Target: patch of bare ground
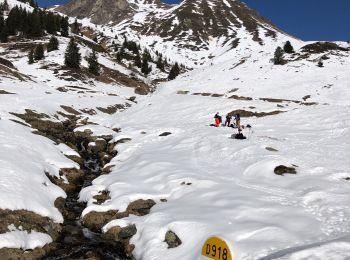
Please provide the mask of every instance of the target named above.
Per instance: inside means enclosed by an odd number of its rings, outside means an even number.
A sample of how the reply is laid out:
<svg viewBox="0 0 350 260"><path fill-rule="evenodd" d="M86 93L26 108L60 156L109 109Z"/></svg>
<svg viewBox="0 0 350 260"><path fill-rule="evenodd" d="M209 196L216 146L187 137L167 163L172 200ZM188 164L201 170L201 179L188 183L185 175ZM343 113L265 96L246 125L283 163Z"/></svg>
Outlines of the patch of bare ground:
<svg viewBox="0 0 350 260"><path fill-rule="evenodd" d="M11 61L8 60L4 58L0 57L0 64L1 64L9 68L17 70Z"/></svg>
<svg viewBox="0 0 350 260"><path fill-rule="evenodd" d="M301 101L291 100L287 99L271 98L259 98L260 100L273 103L281 103L286 102L301 103Z"/></svg>
<svg viewBox="0 0 350 260"><path fill-rule="evenodd" d="M284 113L284 111L277 110L269 112L258 112L248 111L240 109L239 110L235 110L229 113L229 115L233 116L237 114L240 114L241 117L262 117L276 115L282 113Z"/></svg>
<svg viewBox="0 0 350 260"><path fill-rule="evenodd" d="M32 250L24 251L23 249L7 248L1 248L0 251L0 259L9 260L33 260L42 259L52 251L53 251L55 247L54 246L53 244L48 244L41 248L36 248Z"/></svg>
<svg viewBox="0 0 350 260"><path fill-rule="evenodd" d="M153 92L153 88L142 81L134 77L131 77L120 72L101 65L101 73L99 76L95 76L96 79L107 84L115 83L123 85L127 87L130 87L135 89L135 93L141 95L146 95L152 92Z"/></svg>
<svg viewBox="0 0 350 260"><path fill-rule="evenodd" d="M32 80L28 76L21 73L14 69L12 69L4 65L0 64L0 75L4 76L5 77L19 79L17 80L23 81Z"/></svg>
<svg viewBox="0 0 350 260"><path fill-rule="evenodd" d="M211 93L195 93L191 94L194 95L207 96L205 97L210 96L213 94Z"/></svg>
<svg viewBox="0 0 350 260"><path fill-rule="evenodd" d="M72 107L63 105L61 105L61 108L65 110L67 112L74 115L81 115L81 112L78 111Z"/></svg>
<svg viewBox="0 0 350 260"><path fill-rule="evenodd" d="M190 91L183 90L179 90L178 92L177 90L177 94L184 95L189 94Z"/></svg>
<svg viewBox="0 0 350 260"><path fill-rule="evenodd" d="M108 114L112 115L110 114L115 114L117 112L121 110L124 110L125 108L125 106L121 104L115 104L117 105L112 105L105 108L101 107L97 107L97 109L104 113Z"/></svg>
<svg viewBox="0 0 350 260"><path fill-rule="evenodd" d="M229 97L229 99L233 99L240 100L250 101L254 99L250 97L249 97L234 95L233 95Z"/></svg>
<svg viewBox="0 0 350 260"><path fill-rule="evenodd" d="M322 53L332 51L348 51L348 49L341 47L337 44L332 42L315 42L317 43L308 44L304 46L301 48L303 52L306 52L314 54Z"/></svg>
<svg viewBox="0 0 350 260"><path fill-rule="evenodd" d="M318 103L316 102L304 102L296 100L283 99L273 98L259 98L260 100L273 103L284 103L282 102L295 103L301 105L309 106L314 105L318 105ZM305 100L309 98L309 96L305 96L303 99ZM281 107L283 107L284 106L278 105L276 106Z"/></svg>

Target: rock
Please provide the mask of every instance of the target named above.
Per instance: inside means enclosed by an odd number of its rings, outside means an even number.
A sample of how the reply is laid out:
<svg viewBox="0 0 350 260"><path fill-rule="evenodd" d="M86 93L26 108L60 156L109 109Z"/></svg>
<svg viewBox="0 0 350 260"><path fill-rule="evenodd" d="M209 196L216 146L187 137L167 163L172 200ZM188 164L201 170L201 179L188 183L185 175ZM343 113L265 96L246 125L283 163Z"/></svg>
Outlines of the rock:
<svg viewBox="0 0 350 260"><path fill-rule="evenodd" d="M66 177L70 183L76 183L84 176L84 172L82 170L74 168L62 168L59 173L61 177L62 175L66 176Z"/></svg>
<svg viewBox="0 0 350 260"><path fill-rule="evenodd" d="M102 170L102 174L109 174L112 170L113 167L115 167L115 165L107 165L109 166L105 166Z"/></svg>
<svg viewBox="0 0 350 260"><path fill-rule="evenodd" d="M271 147L265 147L266 150L274 152L277 152L278 150Z"/></svg>
<svg viewBox="0 0 350 260"><path fill-rule="evenodd" d="M115 145L120 144L126 143L132 140L131 138L123 138L119 140L115 143L117 144Z"/></svg>
<svg viewBox="0 0 350 260"><path fill-rule="evenodd" d="M103 191L99 194L94 196L93 198L97 201L94 203L100 205L102 204L107 200L111 199L109 191L103 190L105 191Z"/></svg>
<svg viewBox="0 0 350 260"><path fill-rule="evenodd" d="M161 202L167 202L168 200L164 198L160 199Z"/></svg>
<svg viewBox="0 0 350 260"><path fill-rule="evenodd" d="M128 206L126 211L130 214L136 215L139 216L143 216L149 214L150 210L156 203L152 200L151 199L145 200L140 199L130 203Z"/></svg>
<svg viewBox="0 0 350 260"><path fill-rule="evenodd" d="M79 165L83 165L84 161L80 156L74 155L65 155L66 157L75 162L79 164Z"/></svg>
<svg viewBox="0 0 350 260"><path fill-rule="evenodd" d="M169 230L165 235L165 238L164 243L165 241L168 245L168 248L175 248L182 244L182 243L179 237L174 232Z"/></svg>
<svg viewBox="0 0 350 260"><path fill-rule="evenodd" d="M291 174L295 174L297 173L295 168L293 167L289 167L282 165L277 166L274 170L274 173L277 175Z"/></svg>
<svg viewBox="0 0 350 260"><path fill-rule="evenodd" d="M117 219L118 215L117 216L118 212L117 210L110 210L106 212L100 212L92 211L87 214L83 217L83 225L88 228L92 231L96 232L100 232L102 227L109 222L114 219Z"/></svg>
<svg viewBox="0 0 350 260"><path fill-rule="evenodd" d="M163 132L163 133L158 136L162 136L161 137L167 136L173 134L170 132Z"/></svg>
<svg viewBox="0 0 350 260"><path fill-rule="evenodd" d="M129 226L122 228L119 234L119 238L122 239L126 239L130 238L137 233L137 230L135 225L129 225Z"/></svg>
<svg viewBox="0 0 350 260"><path fill-rule="evenodd" d="M65 207L65 199L61 197L59 197L55 200L54 204L57 209L62 213L64 211Z"/></svg>
<svg viewBox="0 0 350 260"><path fill-rule="evenodd" d="M135 225L130 225L128 226L123 228L119 226L112 227L112 228L108 230L104 235L103 233L103 238L105 239L117 241L127 240L131 238L132 236L136 234L137 230Z"/></svg>

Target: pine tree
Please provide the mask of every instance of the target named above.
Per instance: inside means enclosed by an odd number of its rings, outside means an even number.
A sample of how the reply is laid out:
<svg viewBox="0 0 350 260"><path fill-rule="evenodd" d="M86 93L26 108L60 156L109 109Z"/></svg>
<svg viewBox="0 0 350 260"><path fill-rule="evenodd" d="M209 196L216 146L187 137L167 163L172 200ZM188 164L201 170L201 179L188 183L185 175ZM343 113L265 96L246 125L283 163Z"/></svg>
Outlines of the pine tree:
<svg viewBox="0 0 350 260"><path fill-rule="evenodd" d="M3 4L3 9L4 11L8 11L9 10L9 6L7 0L5 0Z"/></svg>
<svg viewBox="0 0 350 260"><path fill-rule="evenodd" d="M5 24L3 28L2 29L1 31L0 29L0 42L4 43L7 42L8 38L7 27Z"/></svg>
<svg viewBox="0 0 350 260"><path fill-rule="evenodd" d="M40 20L40 15L37 11L33 10L35 11L30 15L30 20L29 18L30 24L30 36L35 37L39 37L43 35L43 29L42 24Z"/></svg>
<svg viewBox="0 0 350 260"><path fill-rule="evenodd" d="M160 56L158 59L156 64L158 69L162 71L164 71L164 65L162 57Z"/></svg>
<svg viewBox="0 0 350 260"><path fill-rule="evenodd" d="M7 29L4 18L2 14L2 12L0 9L0 42L7 42Z"/></svg>
<svg viewBox="0 0 350 260"><path fill-rule="evenodd" d="M152 59L151 55L148 50L149 49L145 49L143 53L143 60L147 60L148 62L152 61Z"/></svg>
<svg viewBox="0 0 350 260"><path fill-rule="evenodd" d="M59 44L58 39L54 36L53 35L50 39L50 40L47 47L47 52L52 52L50 51L58 50Z"/></svg>
<svg viewBox="0 0 350 260"><path fill-rule="evenodd" d="M170 71L168 78L168 80L172 80L176 78L179 74L180 73L180 69L178 63L175 63L175 64Z"/></svg>
<svg viewBox="0 0 350 260"><path fill-rule="evenodd" d="M44 48L42 44L39 44L35 49L34 55L34 59L38 61L38 60L42 60L44 57Z"/></svg>
<svg viewBox="0 0 350 260"><path fill-rule="evenodd" d="M70 36L69 35L69 25L68 18L62 17L60 22L60 26L61 36L66 37Z"/></svg>
<svg viewBox="0 0 350 260"><path fill-rule="evenodd" d="M99 75L100 67L99 63L98 62L98 57L95 50L93 50L93 51L87 59L89 66L89 72L90 72L95 75Z"/></svg>
<svg viewBox="0 0 350 260"><path fill-rule="evenodd" d="M294 53L294 49L290 42L291 41L287 41L285 44L283 50L284 48L284 52L289 53L289 54Z"/></svg>
<svg viewBox="0 0 350 260"><path fill-rule="evenodd" d="M34 62L34 51L32 48L28 54L28 64L33 64Z"/></svg>
<svg viewBox="0 0 350 260"><path fill-rule="evenodd" d="M141 68L142 66L141 58L139 54L137 54L134 59L134 65L137 67Z"/></svg>
<svg viewBox="0 0 350 260"><path fill-rule="evenodd" d="M73 25L73 30L72 28L73 32L73 33L78 34L80 30L79 25L77 19L75 19L75 21Z"/></svg>
<svg viewBox="0 0 350 260"><path fill-rule="evenodd" d="M69 68L79 68L80 66L81 58L81 54L80 54L78 45L75 42L74 38L71 38L65 53L65 65Z"/></svg>
<svg viewBox="0 0 350 260"><path fill-rule="evenodd" d="M283 59L284 52L281 47L277 47L274 54L274 64L277 65L282 65L284 60Z"/></svg>
<svg viewBox="0 0 350 260"><path fill-rule="evenodd" d="M148 61L148 60L144 58L142 62L141 72L145 75L147 76L152 70L153 69L149 66Z"/></svg>

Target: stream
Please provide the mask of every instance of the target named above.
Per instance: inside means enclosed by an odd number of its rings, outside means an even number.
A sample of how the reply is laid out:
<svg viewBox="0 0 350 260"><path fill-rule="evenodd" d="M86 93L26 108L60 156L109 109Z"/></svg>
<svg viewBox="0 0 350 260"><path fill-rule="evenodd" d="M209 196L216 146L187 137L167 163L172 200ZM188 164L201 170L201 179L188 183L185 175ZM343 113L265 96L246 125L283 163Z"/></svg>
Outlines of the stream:
<svg viewBox="0 0 350 260"><path fill-rule="evenodd" d="M55 249L43 259L55 260L64 259L96 259L107 260L111 259L128 260L133 259L126 256L123 244L117 241L105 240L101 238L101 234L93 232L81 225L81 215L87 204L79 202L79 193L84 188L91 185L94 179L101 175L101 163L98 156L87 152L88 140L81 139L77 142L77 146L80 156L84 159L84 164L80 166L84 172L84 177L76 184L77 188L74 192L67 194L67 197L65 201L65 207L63 229L60 238L55 243Z"/></svg>

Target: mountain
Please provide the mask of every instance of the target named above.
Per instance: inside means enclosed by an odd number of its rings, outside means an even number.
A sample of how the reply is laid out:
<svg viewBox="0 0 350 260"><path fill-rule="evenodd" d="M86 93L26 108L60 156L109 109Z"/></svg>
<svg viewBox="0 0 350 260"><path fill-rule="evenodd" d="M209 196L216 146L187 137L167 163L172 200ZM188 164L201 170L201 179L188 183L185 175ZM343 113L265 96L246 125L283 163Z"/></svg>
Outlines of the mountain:
<svg viewBox="0 0 350 260"><path fill-rule="evenodd" d="M284 33L239 1L185 1L179 5L166 5L156 1L72 1L65 12L74 11L76 15L82 14L75 24L75 17L63 18L43 10L29 14L20 9L11 11L15 5L21 5L31 12L28 4L14 0L8 0L10 7L3 12L5 22L0 24L0 35L4 35L0 47L0 259L86 259L187 260L208 259L209 254L217 259L255 260L260 259L331 259L348 260L350 245L350 163L345 157L350 152L350 44L345 42L303 42ZM247 139L236 140L236 121L232 119L230 127L213 127L214 116L218 111L224 120L229 116L240 114L242 133ZM64 59L73 38L82 57L80 67L68 68ZM274 64L274 53L277 46L281 47L290 39L295 52L284 53L279 65ZM174 80L166 80L175 60L187 65ZM213 235L224 239L227 245L210 246L204 241ZM42 59L30 59L32 51L45 49ZM97 58L99 70L90 71L92 56ZM53 42L58 42L58 48L47 48ZM40 28L39 34L30 34L31 30ZM12 33L5 30L8 25L12 26ZM0 13L3 7L4 0L0 0Z"/></svg>
<svg viewBox="0 0 350 260"><path fill-rule="evenodd" d="M126 37L137 42L146 47L163 54L172 61L177 61L191 68L214 62L217 57L224 56L229 51L234 51L238 61L242 56L242 51L257 49L266 50L274 47L288 40L295 42L300 42L284 33L267 20L238 0L186 0L178 5L163 4L156 0L148 1L128 0L106 1L108 0L90 1L73 0L64 5L54 9L72 17L83 18L82 23L88 26L87 19L93 23L97 24L99 29L106 35L114 39L119 36Z"/></svg>

